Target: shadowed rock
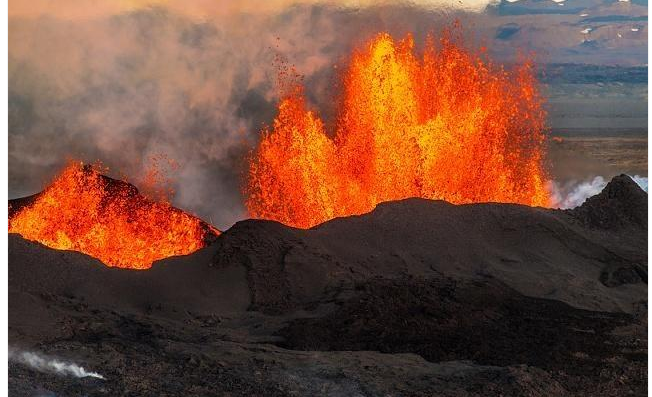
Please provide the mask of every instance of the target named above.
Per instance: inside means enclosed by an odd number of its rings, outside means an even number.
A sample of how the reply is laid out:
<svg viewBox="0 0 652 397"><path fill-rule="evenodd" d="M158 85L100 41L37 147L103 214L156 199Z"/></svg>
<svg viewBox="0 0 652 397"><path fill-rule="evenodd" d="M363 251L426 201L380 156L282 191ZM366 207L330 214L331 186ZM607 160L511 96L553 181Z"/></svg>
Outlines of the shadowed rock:
<svg viewBox="0 0 652 397"><path fill-rule="evenodd" d="M647 230L647 207L648 195L628 176L623 174L613 178L600 193L587 199L581 206L568 211L574 216L590 227L605 229L628 229L635 228Z"/></svg>
<svg viewBox="0 0 652 397"><path fill-rule="evenodd" d="M32 395L46 390L65 395L363 395L458 396L641 395L647 390L647 195L626 176L615 177L602 193L575 210L567 211L495 203L463 205L419 199L384 203L368 214L335 219L308 230L294 229L272 221L243 220L219 236L211 246L190 255L158 261L147 271L110 268L82 253L53 250L15 235L9 235L9 345L47 354L101 373L108 381L57 377L12 362L8 371L11 395Z"/></svg>

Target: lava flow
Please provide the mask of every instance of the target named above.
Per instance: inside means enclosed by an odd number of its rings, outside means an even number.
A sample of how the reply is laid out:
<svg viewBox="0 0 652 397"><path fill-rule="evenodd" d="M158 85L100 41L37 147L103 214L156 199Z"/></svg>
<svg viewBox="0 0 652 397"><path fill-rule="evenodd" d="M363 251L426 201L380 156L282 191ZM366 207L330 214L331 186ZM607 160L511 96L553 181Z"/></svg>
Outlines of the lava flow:
<svg viewBox="0 0 652 397"><path fill-rule="evenodd" d="M154 261L171 256L189 254L203 247L220 232L199 219L173 207L168 202L157 202L140 194L133 185L103 176L93 167L74 163L65 168L43 192L37 195L27 204L13 213L9 220L9 232L17 233L30 240L37 241L51 248L78 251L94 257L111 266L139 269L149 268Z"/></svg>
<svg viewBox="0 0 652 397"><path fill-rule="evenodd" d="M299 84L282 97L272 128L263 130L260 144L251 154L247 184L245 188L246 206L251 217L275 220L296 227L307 228L336 217L370 212L379 202L415 197L446 200L453 203L502 202L539 206L550 205L550 196L546 186L547 176L544 168L545 116L532 62L525 61L510 71L493 65L483 53L475 53L464 48L459 39L446 30L438 42L429 36L421 56L416 56L411 35L397 42L387 33L379 34L363 48L353 53L348 68L342 77L344 88L333 139L328 135L320 118L306 107L302 88Z"/></svg>

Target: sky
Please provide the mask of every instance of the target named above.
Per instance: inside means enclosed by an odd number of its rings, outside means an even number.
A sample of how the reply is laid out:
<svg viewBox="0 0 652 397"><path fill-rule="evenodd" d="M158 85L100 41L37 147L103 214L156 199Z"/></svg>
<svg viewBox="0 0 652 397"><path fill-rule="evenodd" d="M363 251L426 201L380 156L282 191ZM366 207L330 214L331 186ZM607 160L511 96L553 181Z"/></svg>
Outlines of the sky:
<svg viewBox="0 0 652 397"><path fill-rule="evenodd" d="M35 0L27 2L12 0L9 4L9 17L32 17L42 15L48 15L68 19L81 19L94 18L152 7L163 7L181 14L199 19L210 18L223 15L232 15L239 12L254 13L269 13L278 12L297 5L327 5L350 9L358 9L380 4L392 4L397 3L392 1L364 0L342 0L320 1L273 0L261 1L254 0L224 1L198 0L189 2L181 0L102 0L90 1L68 0ZM476 11L481 11L495 0L469 0L452 2L448 0L413 0L406 4L429 9L454 6L455 8Z"/></svg>

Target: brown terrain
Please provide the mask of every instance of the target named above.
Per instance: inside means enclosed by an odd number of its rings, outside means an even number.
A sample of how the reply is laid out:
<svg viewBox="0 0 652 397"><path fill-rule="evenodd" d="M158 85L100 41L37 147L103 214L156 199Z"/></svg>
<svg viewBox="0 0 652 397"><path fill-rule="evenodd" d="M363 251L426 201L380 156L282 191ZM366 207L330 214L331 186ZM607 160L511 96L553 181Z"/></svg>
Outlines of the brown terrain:
<svg viewBox="0 0 652 397"><path fill-rule="evenodd" d="M633 136L629 137L617 136L568 136L559 134L551 143L549 150L550 162L553 166L551 171L557 180L566 180L570 179L581 180L589 176L601 175L608 179L623 172L631 175L648 176L647 155L647 136Z"/></svg>
<svg viewBox="0 0 652 397"><path fill-rule="evenodd" d="M55 396L176 395L255 396L323 395L336 396L612 396L647 395L647 194L625 175L615 177L600 194L589 199L581 207L566 211L505 204L454 205L441 201L413 199L381 204L369 214L332 220L309 230L294 229L275 222L256 220L239 221L208 247L189 256L165 259L146 271L111 268L81 253L53 250L15 235L9 235L9 347L43 354L100 373L104 378L63 376L10 360L9 391L12 396L50 395Z"/></svg>

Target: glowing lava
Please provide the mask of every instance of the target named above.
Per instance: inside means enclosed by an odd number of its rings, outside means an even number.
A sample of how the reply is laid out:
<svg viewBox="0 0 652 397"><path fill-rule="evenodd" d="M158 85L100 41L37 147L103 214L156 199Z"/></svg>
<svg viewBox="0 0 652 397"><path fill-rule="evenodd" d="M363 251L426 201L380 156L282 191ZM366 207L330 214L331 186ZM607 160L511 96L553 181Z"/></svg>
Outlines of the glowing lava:
<svg viewBox="0 0 652 397"><path fill-rule="evenodd" d="M168 202L156 202L142 195L130 184L103 176L94 168L76 163L70 165L41 193L34 197L32 202L17 210L9 220L9 232L21 234L24 238L39 242L51 248L78 251L94 257L111 266L139 269L149 268L154 261L171 256L189 254L205 246L219 232L199 219L173 207Z"/></svg>
<svg viewBox="0 0 652 397"><path fill-rule="evenodd" d="M289 91L282 99L272 129L263 130L260 144L251 156L246 189L246 206L251 217L275 220L295 227L308 228L335 217L370 212L379 202L415 197L446 200L453 203L499 202L518 203L533 206L547 206L550 202L544 167L545 117L532 63L525 61L510 72L493 65L482 55L467 50L446 31L438 44L430 37L421 56L415 55L412 36L396 42L386 33L380 34L363 48L355 52L343 77L344 87L334 139L328 136L319 117L306 109L301 86Z"/></svg>

